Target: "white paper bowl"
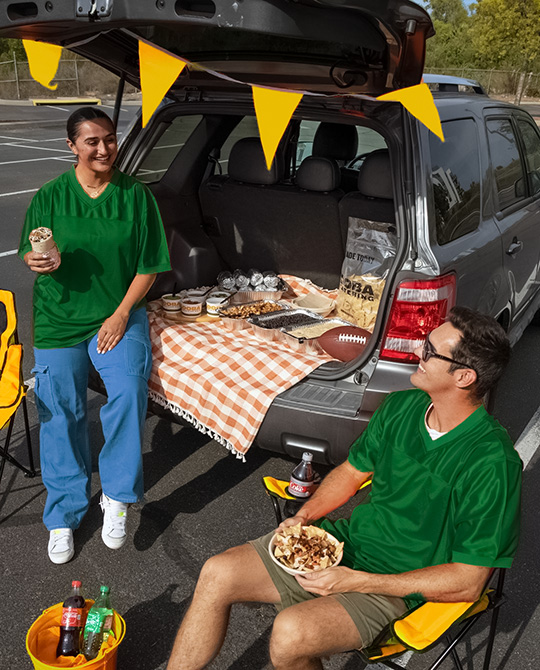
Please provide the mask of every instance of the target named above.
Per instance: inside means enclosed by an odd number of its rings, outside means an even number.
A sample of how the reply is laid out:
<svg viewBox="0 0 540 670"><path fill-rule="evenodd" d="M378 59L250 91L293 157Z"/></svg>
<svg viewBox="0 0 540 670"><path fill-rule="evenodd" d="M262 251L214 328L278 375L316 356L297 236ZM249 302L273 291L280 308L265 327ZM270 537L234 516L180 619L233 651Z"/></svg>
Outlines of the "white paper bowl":
<svg viewBox="0 0 540 670"><path fill-rule="evenodd" d="M309 294L297 298L292 301L295 307L309 310L324 317L331 313L335 307L336 301L328 297L315 294Z"/></svg>
<svg viewBox="0 0 540 670"><path fill-rule="evenodd" d="M268 547L268 549L271 559L281 568L286 572L292 575L304 575L310 572L315 572L318 570L305 570L289 568L278 560L274 554L274 550L277 534L274 534L270 540ZM343 555L343 551L341 551L336 560L330 567L335 567L341 562ZM338 540L331 534L325 531L328 539L332 541L335 545L339 544Z"/></svg>

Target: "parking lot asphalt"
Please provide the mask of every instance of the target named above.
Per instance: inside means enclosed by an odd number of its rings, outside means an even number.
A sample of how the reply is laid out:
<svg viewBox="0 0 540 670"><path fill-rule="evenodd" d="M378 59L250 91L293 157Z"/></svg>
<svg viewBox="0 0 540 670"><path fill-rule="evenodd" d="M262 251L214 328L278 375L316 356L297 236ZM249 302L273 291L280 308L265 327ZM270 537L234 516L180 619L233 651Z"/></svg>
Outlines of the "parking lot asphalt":
<svg viewBox="0 0 540 670"><path fill-rule="evenodd" d="M286 479L296 463L253 447L242 464L220 446L192 428L183 428L152 416L147 420L144 439L145 502L131 507L128 521L131 537L120 551L111 551L102 544L97 457L103 440L99 420L103 397L89 392L89 428L94 456L94 474L91 508L75 535L76 553L71 563L56 566L49 562L46 549L48 535L40 520L46 495L40 478L28 479L8 464L0 488L0 538L2 579L0 583L0 669L27 670L33 666L25 651L25 633L43 609L64 599L72 579L82 579L84 596L96 598L101 583L110 585L112 603L127 622L127 635L118 652L118 670L163 670L182 614L187 606L203 560L217 552L267 532L275 526L271 505L262 490L261 477L270 473ZM536 440L540 401L539 328L530 326L516 347L513 360L498 392L494 412L516 440L527 435L527 465L524 476L523 529L519 554L507 578L508 602L502 607L491 670L533 670L540 666L540 652L536 643L539 624L540 578L538 569L539 539L540 468ZM20 335L25 348L25 378L31 382L32 361L30 327L32 277L15 254L25 209L36 189L69 166L64 125L70 110L0 105L0 286L16 292L20 318ZM221 654L211 666L213 670L248 670L268 667L267 645L274 613L272 606L255 604L233 607L230 631ZM486 637L485 623L461 647L474 655L476 668L480 665ZM354 655L340 654L324 663L327 670L351 670L364 667ZM13 436L13 454L27 464L20 411ZM39 453L37 416L30 391L29 406L34 455ZM407 666L415 670L427 667L431 655L415 656ZM120 118L121 132L136 108L127 108ZM323 476L328 469L317 466ZM451 660L441 667L451 668Z"/></svg>

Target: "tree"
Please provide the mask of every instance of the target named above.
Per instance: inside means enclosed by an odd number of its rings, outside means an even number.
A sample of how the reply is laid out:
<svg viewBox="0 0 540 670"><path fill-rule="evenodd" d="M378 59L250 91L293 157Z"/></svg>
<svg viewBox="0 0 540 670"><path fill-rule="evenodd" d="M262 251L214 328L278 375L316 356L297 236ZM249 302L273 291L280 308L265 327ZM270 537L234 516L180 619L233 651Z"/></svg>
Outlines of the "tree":
<svg viewBox="0 0 540 670"><path fill-rule="evenodd" d="M471 25L471 19L464 5L462 0L430 0L427 4L432 18L436 34L427 41L426 54L426 68L455 68L470 65L473 59L472 46L467 36Z"/></svg>
<svg viewBox="0 0 540 670"><path fill-rule="evenodd" d="M8 39L4 38L0 40L0 61L13 60L13 52L15 52L17 60L26 60L26 54L24 48L22 44L22 40L18 39Z"/></svg>
<svg viewBox="0 0 540 670"><path fill-rule="evenodd" d="M428 10L430 12L432 20L454 25L458 25L467 21L468 17L468 13L463 3L463 0L430 0L426 3Z"/></svg>
<svg viewBox="0 0 540 670"><path fill-rule="evenodd" d="M485 68L497 68L508 67L532 70L540 64L540 0L482 0L473 6L473 18L470 34L471 42L475 52L478 66Z"/></svg>

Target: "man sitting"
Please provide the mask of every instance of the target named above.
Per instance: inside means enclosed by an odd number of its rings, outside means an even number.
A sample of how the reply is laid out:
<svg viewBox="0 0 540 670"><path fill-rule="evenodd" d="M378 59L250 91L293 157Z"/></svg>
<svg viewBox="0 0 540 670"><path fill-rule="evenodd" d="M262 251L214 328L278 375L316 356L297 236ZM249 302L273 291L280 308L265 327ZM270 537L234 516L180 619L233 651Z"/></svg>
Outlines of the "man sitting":
<svg viewBox="0 0 540 670"><path fill-rule="evenodd" d="M274 603L279 611L271 633L270 656L274 669L301 670L322 667L321 657L368 645L387 623L418 603L428 600L450 602L475 601L481 593L491 567L510 567L518 542L522 463L505 430L486 411L481 401L500 376L511 351L504 330L492 319L458 306L451 311L448 321L433 331L416 353L421 361L410 379L416 389L389 394L371 420L368 427L351 447L348 460L333 470L294 518L285 520L282 525L309 524L321 519L320 525L346 544L341 565L299 577L291 576L272 562L268 554L269 535L210 558L203 567L191 603L178 632L167 670L192 670L204 668L217 656L225 637L231 604L252 601ZM373 474L370 501L355 508L350 519L330 520L323 518L351 498L363 482Z"/></svg>

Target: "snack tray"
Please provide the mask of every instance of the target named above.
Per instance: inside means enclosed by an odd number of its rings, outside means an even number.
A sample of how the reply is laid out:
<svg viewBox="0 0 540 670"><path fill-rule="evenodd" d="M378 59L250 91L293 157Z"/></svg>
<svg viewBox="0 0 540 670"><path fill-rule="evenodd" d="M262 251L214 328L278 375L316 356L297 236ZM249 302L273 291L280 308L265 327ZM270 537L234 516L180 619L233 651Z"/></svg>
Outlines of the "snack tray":
<svg viewBox="0 0 540 670"><path fill-rule="evenodd" d="M274 291L239 291L231 295L229 304L234 305L245 304L262 300L269 301L277 301L282 298L284 291L282 290L278 290Z"/></svg>
<svg viewBox="0 0 540 670"><path fill-rule="evenodd" d="M323 318L305 309L290 309L285 315L281 312L276 312L252 316L247 319L248 324L250 325L254 334L262 340L269 341L281 340L284 327L283 320L288 317L303 316L302 320L291 326L291 328L298 327L308 324L320 323Z"/></svg>
<svg viewBox="0 0 540 670"><path fill-rule="evenodd" d="M282 323L283 319L300 316L305 318L300 319L295 319L296 323L290 326L291 328L298 327L311 323L315 324L325 320L320 316L315 314L309 310L305 309L290 309L285 315L276 312L250 316L248 320L250 323L267 329L277 328L279 329L288 328L288 326Z"/></svg>
<svg viewBox="0 0 540 670"><path fill-rule="evenodd" d="M288 290L289 286L281 277L276 291L272 291L238 290L230 296L230 305L249 303L262 300L275 301L279 301Z"/></svg>
<svg viewBox="0 0 540 670"><path fill-rule="evenodd" d="M229 302L229 306L219 310L218 314L223 325L229 330L233 331L242 330L249 327L250 324L246 318L226 316L228 307L236 307L242 305L247 307L252 304L254 305L261 302L269 302L280 306L280 310L267 314L269 315L277 313L278 311L289 310L290 306L284 303L280 303L275 300L257 300L233 305ZM259 316L265 316L264 314Z"/></svg>
<svg viewBox="0 0 540 670"><path fill-rule="evenodd" d="M318 354L324 352L323 351L318 342L319 335L317 335L312 338L294 335L291 331L304 326L300 325L281 329L281 338L285 343L296 351L304 353ZM333 327L350 326L355 325L347 321L339 318L323 319L322 318L317 322L319 323L323 322L335 324Z"/></svg>

